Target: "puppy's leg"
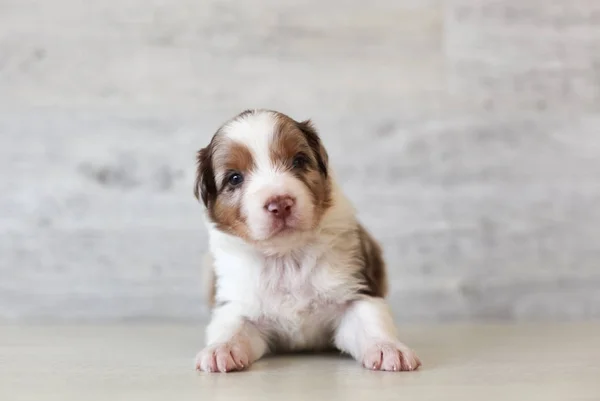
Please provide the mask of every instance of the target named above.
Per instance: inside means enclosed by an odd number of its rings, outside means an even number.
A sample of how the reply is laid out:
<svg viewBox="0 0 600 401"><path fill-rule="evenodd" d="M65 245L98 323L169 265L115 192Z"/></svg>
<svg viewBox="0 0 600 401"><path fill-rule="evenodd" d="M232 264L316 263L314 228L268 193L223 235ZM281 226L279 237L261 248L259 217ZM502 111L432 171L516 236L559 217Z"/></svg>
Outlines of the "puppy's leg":
<svg viewBox="0 0 600 401"><path fill-rule="evenodd" d="M398 340L396 330L390 310L383 298L365 297L353 302L344 313L334 335L334 340L336 347L352 356L367 368L375 370L398 371L409 371L417 369L421 364L420 360L412 350Z"/></svg>
<svg viewBox="0 0 600 401"><path fill-rule="evenodd" d="M214 309L212 319L206 330L206 346L196 357L196 369L208 372L227 372L237 370L242 370L264 355L268 349L268 345L261 333L253 324L245 319L241 313L239 306L233 303L229 303Z"/></svg>

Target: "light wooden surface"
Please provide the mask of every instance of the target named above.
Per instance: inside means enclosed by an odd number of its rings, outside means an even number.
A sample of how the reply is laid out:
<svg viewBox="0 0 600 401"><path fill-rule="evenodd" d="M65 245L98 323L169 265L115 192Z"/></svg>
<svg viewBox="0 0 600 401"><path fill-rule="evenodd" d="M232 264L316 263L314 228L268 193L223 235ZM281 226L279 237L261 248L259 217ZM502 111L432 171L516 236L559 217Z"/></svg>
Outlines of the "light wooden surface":
<svg viewBox="0 0 600 401"><path fill-rule="evenodd" d="M58 400L62 401L123 400L331 400L558 400L600 400L600 324L528 325L477 325L414 327L404 329L404 340L416 349L425 363L421 371L409 373L381 373L364 370L352 360L338 355L297 355L268 358L255 364L249 371L231 374L198 374L193 369L193 358L201 343L201 328L181 325L137 325L32 326L0 326L0 400Z"/></svg>

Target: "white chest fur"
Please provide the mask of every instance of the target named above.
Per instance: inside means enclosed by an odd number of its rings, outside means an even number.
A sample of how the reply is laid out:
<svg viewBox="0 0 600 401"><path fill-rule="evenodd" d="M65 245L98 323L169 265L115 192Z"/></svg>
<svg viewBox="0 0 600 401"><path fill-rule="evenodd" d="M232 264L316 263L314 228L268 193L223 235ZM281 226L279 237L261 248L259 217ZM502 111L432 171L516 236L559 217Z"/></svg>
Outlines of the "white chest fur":
<svg viewBox="0 0 600 401"><path fill-rule="evenodd" d="M325 249L318 246L308 247L298 252L276 256L265 256L251 249L223 247L221 242L219 249L214 249L215 261L215 269L218 277L217 302L235 302L241 305L247 318L255 323L270 336L278 348L291 349L313 348L326 346L330 338L329 333L350 300L355 296L358 283L354 276L348 258L337 254L331 249Z"/></svg>
<svg viewBox="0 0 600 401"><path fill-rule="evenodd" d="M328 333L344 308L348 300L344 286L340 287L328 268L321 262L313 260L309 257L300 258L288 257L267 257L256 290L256 300L260 315L257 323L274 334L277 345L282 348L291 349L300 349L308 347L319 347L327 345Z"/></svg>

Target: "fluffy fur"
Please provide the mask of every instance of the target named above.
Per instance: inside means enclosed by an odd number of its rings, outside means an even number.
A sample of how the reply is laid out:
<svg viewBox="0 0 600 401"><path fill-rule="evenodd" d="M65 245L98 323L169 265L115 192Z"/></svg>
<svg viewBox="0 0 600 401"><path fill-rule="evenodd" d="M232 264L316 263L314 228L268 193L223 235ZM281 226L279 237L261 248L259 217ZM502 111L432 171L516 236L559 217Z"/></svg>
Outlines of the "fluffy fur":
<svg viewBox="0 0 600 401"><path fill-rule="evenodd" d="M399 341L390 311L383 298L387 289L385 268L379 246L357 220L355 211L336 183L330 168L327 153L310 121L298 122L281 113L267 110L245 111L223 125L214 136L209 145L198 152L198 168L195 193L206 207L206 220L210 236L210 256L208 262L212 318L206 332L206 346L196 357L196 368L208 372L224 372L244 369L268 352L325 349L333 346L349 354L369 369L395 371L416 369L421 363L412 350Z"/></svg>

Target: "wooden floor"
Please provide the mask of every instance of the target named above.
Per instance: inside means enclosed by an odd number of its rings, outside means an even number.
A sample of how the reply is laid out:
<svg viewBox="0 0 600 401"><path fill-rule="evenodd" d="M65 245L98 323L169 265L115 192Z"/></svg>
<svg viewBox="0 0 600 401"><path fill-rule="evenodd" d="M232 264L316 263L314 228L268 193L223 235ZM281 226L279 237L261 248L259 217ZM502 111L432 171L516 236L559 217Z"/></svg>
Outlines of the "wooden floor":
<svg viewBox="0 0 600 401"><path fill-rule="evenodd" d="M600 323L553 325L462 325L405 328L403 339L417 351L425 364L419 372L381 373L364 370L352 360L338 355L296 355L268 358L255 364L249 371L230 374L199 374L193 370L193 358L201 346L202 328L182 325L0 326L0 401L27 400L91 401L96 400L283 400L462 400L486 401L495 400L593 400L600 401Z"/></svg>

